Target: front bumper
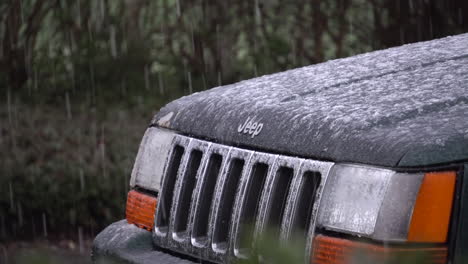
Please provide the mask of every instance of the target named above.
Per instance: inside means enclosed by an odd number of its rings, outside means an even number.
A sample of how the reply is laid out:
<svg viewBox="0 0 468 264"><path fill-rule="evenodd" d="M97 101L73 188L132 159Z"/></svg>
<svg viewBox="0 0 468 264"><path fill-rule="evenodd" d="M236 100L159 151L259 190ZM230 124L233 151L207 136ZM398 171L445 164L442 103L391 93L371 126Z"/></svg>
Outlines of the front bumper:
<svg viewBox="0 0 468 264"><path fill-rule="evenodd" d="M135 263L142 264L146 263L159 264L194 264L195 262L183 259L177 257L157 250L153 245L151 233L145 230L139 228L131 224L128 224L126 220L122 220L112 224L99 233L93 242L92 255L93 263Z"/></svg>

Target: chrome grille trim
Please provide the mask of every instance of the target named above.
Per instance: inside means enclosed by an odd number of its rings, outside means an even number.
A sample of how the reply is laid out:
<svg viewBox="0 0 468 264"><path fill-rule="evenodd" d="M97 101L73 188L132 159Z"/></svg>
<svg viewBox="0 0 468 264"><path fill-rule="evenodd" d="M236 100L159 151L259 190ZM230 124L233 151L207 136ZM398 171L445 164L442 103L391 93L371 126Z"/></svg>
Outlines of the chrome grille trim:
<svg viewBox="0 0 468 264"><path fill-rule="evenodd" d="M193 195L196 194L198 183L201 176L201 172L206 169L207 159L208 155L204 154L210 150L211 143L203 141L199 141L191 139L189 144L186 149L184 158L178 176L175 189L175 193L172 205L170 227L170 235L168 238L168 243L173 247L177 247L183 250L191 247L190 240L190 236L193 226L193 199ZM201 151L203 155L196 173L196 182L192 193L189 206L190 210L188 216L186 231L182 232L177 232L176 227L177 220L182 220L176 218L181 212L181 208L184 204L180 202L184 183L188 176L187 173L188 165L191 155L196 150Z"/></svg>
<svg viewBox="0 0 468 264"><path fill-rule="evenodd" d="M307 233L307 237L305 253L305 260L310 260L310 256L312 245L313 238L315 230L317 215L318 210L320 205L322 194L323 189L325 185L330 171L333 163L327 162L319 162L308 160L304 160L303 164L302 164L298 179L294 190L299 190L304 183L304 179L303 175L308 171L315 172L319 172L321 175L320 183L315 192L315 197L312 210L312 218ZM294 201L289 202L291 206L289 213L293 212L296 208L299 201L298 197L299 195L299 191L294 191L291 193L295 193ZM291 234L292 224L287 227L285 226L281 229L288 229L287 231L288 239ZM289 219L292 221L292 217Z"/></svg>
<svg viewBox="0 0 468 264"><path fill-rule="evenodd" d="M254 230L258 230L261 224L258 212L261 212L261 205L263 200L266 195L265 186L268 184L269 178L271 178L274 161L275 161L278 155L266 155L263 153L257 152L253 152L249 161L247 164L247 168L242 176L241 180L240 189L236 196L235 209L233 216L233 223L231 227L231 245L230 250L234 255L234 257L245 258L250 255L244 249L240 248L241 236L241 217L245 209L246 197L250 182L253 176L253 166L258 163L266 164L268 167L265 181L263 185L264 187L261 191L258 203L258 208L255 212L253 226L254 224ZM253 238L255 240L255 234Z"/></svg>
<svg viewBox="0 0 468 264"><path fill-rule="evenodd" d="M221 226L215 224L220 216L220 206L223 196L223 191L226 191L225 186L228 176L231 176L230 171L232 163L236 159L243 160L244 162L243 169L242 167L241 177L238 181L237 187L235 191L235 197L233 202L232 211L228 225L232 224L232 221L236 206L236 202L240 196L240 191L242 184L242 179L246 177L251 158L254 152L252 151L246 151L238 149L239 148L230 147L229 155L228 156L226 166L223 168L221 177L219 179L218 184L216 188L215 207L215 211L212 213L211 222L213 225L213 232L216 232ZM232 228L228 226L224 228L226 228L228 233L226 244L219 243L219 244L214 241L213 238L214 233L212 233L212 238L211 247L212 251L210 252L211 260L219 262L223 261L234 240ZM221 146L225 148L227 146Z"/></svg>
<svg viewBox="0 0 468 264"><path fill-rule="evenodd" d="M192 254L206 258L209 257L205 249L211 247L213 227L214 224L213 215L218 204L216 199L217 195L217 190L220 183L220 179L224 173L226 169L227 158L230 152L231 148L212 143L208 151L204 154L206 161L200 175L195 191L194 190L195 196L194 203L192 203L191 216L192 228L196 221L196 216L200 211L203 204L200 203L201 196L202 192L201 191L202 187L204 187L206 178L207 166L210 158L213 154L217 154L222 156L221 168L220 168L218 177L217 177L214 189L213 196L214 200L211 205L209 211L208 222L207 235L203 238L196 238L192 232L190 238L192 250Z"/></svg>
<svg viewBox="0 0 468 264"><path fill-rule="evenodd" d="M188 160L187 149L190 145L192 139L185 137L176 136L173 140L171 149L169 157L173 157L175 150L175 146L180 146L184 148L184 152L177 172L177 177L174 188L173 192L172 201L168 202L171 204L169 220L169 226L158 226L158 219L160 218L160 214L162 214L160 205L159 207L158 205L155 217L156 221L154 230L153 235L155 243L163 247L166 247L168 243L167 238L169 233L171 233L171 225L173 221L173 211L174 197L178 195L177 185L181 174L185 173L185 168ZM172 165L170 160L167 160L163 170L162 186L159 197L160 201L166 197L166 191L164 187L166 186L169 177L168 172L171 169L168 167Z"/></svg>
<svg viewBox="0 0 468 264"><path fill-rule="evenodd" d="M282 219L281 218L280 235L280 239L286 238L288 234L286 229L289 225L290 221L290 217L287 213L291 202L294 202L295 196L292 188L299 177L300 169L302 164L304 160L296 158L282 156L278 157L275 163L274 173L276 173L281 167L285 167L293 169L293 174L292 179L291 186L286 198L286 203ZM270 184L268 192L269 196L265 198L263 205L262 216L263 217L261 229L257 230L257 234L263 231L267 228L266 223L271 207L276 205L272 204L272 193L275 182L273 181L277 180L276 175L272 175Z"/></svg>
<svg viewBox="0 0 468 264"><path fill-rule="evenodd" d="M243 149L209 142L180 135L176 135L173 140L170 158L176 146L184 148L173 192L168 226L158 226L158 216L162 210L158 205L156 216L156 226L153 235L154 242L158 246L197 258L219 263L226 263L235 258L246 258L249 254L248 249L240 248L241 231L242 227L240 221L245 208L247 196L252 180L262 181L262 179L254 179L253 169L256 163L262 163L268 166L265 177L263 182L256 182L256 186L263 187L259 190L252 190L257 192L254 197L258 197L258 202L251 198L255 207L249 207L249 216L252 216L253 236L254 241L267 227L267 222L272 207L273 191L278 180L278 170L283 167L293 170L292 179L288 179L289 189L284 194L285 205L281 214L275 213L280 218L279 237L282 241L286 241L290 238L293 231L293 224L301 188L304 183L304 173L308 171L316 172L319 178L320 184L316 189L311 222L309 226L305 256L308 260L315 226L315 221L322 191L331 167L333 163L310 160ZM193 150L201 151L202 155L196 175L188 212L181 215L188 215L187 223L185 232L177 233L175 227L178 209L187 205L181 205L182 194L191 154ZM208 178L209 164L213 154L219 155L222 159L217 177L212 175ZM204 219L208 219L207 229L203 226L203 233L207 236L195 237L194 227L201 228L197 218L203 212ZM210 208L203 208L202 193L209 187L211 191L214 183L214 189ZM164 199L166 192L165 188L167 179L171 164L168 160L163 171L162 186L160 193L160 199ZM220 204L228 204L234 198L232 212L226 205L221 211ZM232 179L235 169L241 178ZM239 167L239 161L243 161L243 166Z"/></svg>

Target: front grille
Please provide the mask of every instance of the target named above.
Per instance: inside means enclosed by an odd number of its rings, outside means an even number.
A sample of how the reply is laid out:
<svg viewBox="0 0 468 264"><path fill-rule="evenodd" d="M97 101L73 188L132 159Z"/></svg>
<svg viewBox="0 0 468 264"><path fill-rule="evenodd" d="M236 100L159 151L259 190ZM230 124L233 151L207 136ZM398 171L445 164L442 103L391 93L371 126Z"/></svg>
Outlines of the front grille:
<svg viewBox="0 0 468 264"><path fill-rule="evenodd" d="M307 260L310 251L315 224L316 213L320 199L321 192L332 163L317 161L242 149L178 135L173 140L171 153L165 166L156 217L154 237L155 244L161 247L197 258L220 263L230 262L233 258L244 258L249 256L249 247L242 241L254 241L257 236L267 229L280 239L285 241L296 235L302 236L306 240L305 255Z"/></svg>

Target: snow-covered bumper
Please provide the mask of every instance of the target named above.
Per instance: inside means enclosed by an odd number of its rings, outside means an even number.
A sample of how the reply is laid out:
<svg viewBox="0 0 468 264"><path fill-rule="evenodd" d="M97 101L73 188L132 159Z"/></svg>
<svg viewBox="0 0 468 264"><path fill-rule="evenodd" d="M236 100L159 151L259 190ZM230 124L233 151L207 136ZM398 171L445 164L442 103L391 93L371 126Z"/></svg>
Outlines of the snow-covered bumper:
<svg viewBox="0 0 468 264"><path fill-rule="evenodd" d="M112 224L98 234L93 243L92 254L93 263L136 263L141 264L145 263L160 264L193 264L194 262L188 261L157 250L153 246L151 233L145 230L139 228L131 224L128 224L126 220L122 220Z"/></svg>

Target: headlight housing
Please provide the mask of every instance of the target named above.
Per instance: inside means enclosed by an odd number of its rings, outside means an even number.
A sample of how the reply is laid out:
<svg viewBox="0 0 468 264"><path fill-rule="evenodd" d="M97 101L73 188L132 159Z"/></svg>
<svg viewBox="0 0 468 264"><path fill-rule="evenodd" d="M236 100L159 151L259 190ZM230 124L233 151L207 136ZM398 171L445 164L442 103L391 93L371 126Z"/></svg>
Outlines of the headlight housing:
<svg viewBox="0 0 468 264"><path fill-rule="evenodd" d="M413 258L419 255L424 255L434 263L446 263L448 250L448 233L455 189L456 179L456 171L421 173L402 173L379 168L345 164L338 164L333 166L327 179L324 189L317 220L317 226L320 230L314 238L311 263L334 264L349 263L354 254L360 253L372 258L374 262L387 263L393 259L403 257ZM333 234L343 234L343 236L337 236ZM356 239L362 237L367 239Z"/></svg>
<svg viewBox="0 0 468 264"><path fill-rule="evenodd" d="M318 226L331 230L381 240L405 240L407 235L412 211L424 174L420 173L415 174L399 173L391 170L353 165L335 165L331 171L325 187L318 218Z"/></svg>
<svg viewBox="0 0 468 264"><path fill-rule="evenodd" d="M326 184L318 216L318 226L326 229L370 238L385 241L405 241L409 240L421 242L445 242L451 213L453 195L455 188L456 172L418 173L401 173L385 169L352 165L336 165L332 168ZM423 224L420 219L427 217L429 222L437 221L438 232L431 237L425 237L421 234L415 236L413 231ZM420 230L419 233L430 232L430 230Z"/></svg>
<svg viewBox="0 0 468 264"><path fill-rule="evenodd" d="M157 194L160 189L162 175L166 161L168 157L174 134L168 131L153 127L149 127L146 131L143 137L134 165L130 182L132 190L128 193L126 207L126 218L128 222L146 230L151 231L154 226L154 219L158 201Z"/></svg>
<svg viewBox="0 0 468 264"><path fill-rule="evenodd" d="M174 133L167 130L154 127L149 127L146 131L142 140L131 175L130 185L133 189L136 185L145 189L157 192L160 190L161 180L165 164L168 158L172 141L174 137Z"/></svg>

